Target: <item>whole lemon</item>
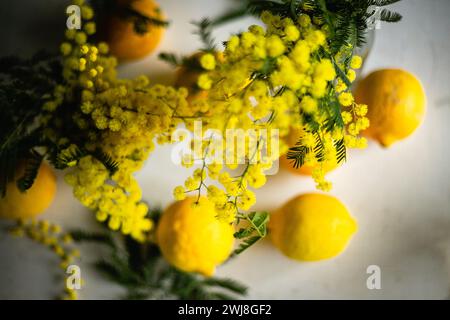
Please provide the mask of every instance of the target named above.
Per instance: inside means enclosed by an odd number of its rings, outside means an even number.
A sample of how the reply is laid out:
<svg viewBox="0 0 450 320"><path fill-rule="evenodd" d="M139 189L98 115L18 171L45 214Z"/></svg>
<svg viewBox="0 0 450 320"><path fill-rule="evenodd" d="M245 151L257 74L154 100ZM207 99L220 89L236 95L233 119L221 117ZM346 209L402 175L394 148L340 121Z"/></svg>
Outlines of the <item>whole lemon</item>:
<svg viewBox="0 0 450 320"><path fill-rule="evenodd" d="M292 199L271 215L269 223L269 233L272 241L275 246L280 249L283 254L293 259L304 261L314 261L326 259L336 256L345 249L351 237L357 231L357 223L351 216L344 205L337 199L329 195L312 193L298 196Z"/></svg>
<svg viewBox="0 0 450 320"><path fill-rule="evenodd" d="M17 180L9 183L6 190L6 196L0 199L0 217L10 219L22 219L33 218L44 212L51 204L54 198L56 190L56 178L51 168L43 162L32 187L23 193L17 188ZM25 165L23 164L18 167L16 174L17 179L21 178L25 169Z"/></svg>
<svg viewBox="0 0 450 320"><path fill-rule="evenodd" d="M279 158L281 167L293 173L301 175L312 175L313 167L305 164L298 168L294 168L292 161L288 159L286 153ZM295 128L291 127L289 133L284 139L288 146L290 148L294 147L302 136L304 131L303 129L299 128ZM326 173L331 171L338 167L337 161L327 161L323 163L323 168Z"/></svg>
<svg viewBox="0 0 450 320"><path fill-rule="evenodd" d="M421 123L424 117L426 108L426 97L423 87L418 79L413 75L405 70L395 69L381 69L370 74L359 83L356 88L355 97L356 103L368 104L368 117L370 121L370 126L363 134L378 141L383 147L388 147L397 141L405 138L412 134L418 127Z"/></svg>
<svg viewBox="0 0 450 320"><path fill-rule="evenodd" d="M133 60L143 58L155 50L160 42L165 30L163 26L152 24L147 24L147 32L140 34L135 31L133 22L126 19L119 14L112 14L106 17L103 33L104 37L110 48L111 53L116 56L119 60ZM147 17L162 20L164 17L157 3L153 0L116 0L119 7L119 12L128 6L137 12Z"/></svg>
<svg viewBox="0 0 450 320"><path fill-rule="evenodd" d="M233 247L234 241L234 229L232 225L217 218L217 214L214 207L214 204L204 197L200 197L199 202L196 203L197 197L190 197L181 201L177 201L168 207L163 214L157 228L157 241L163 255L168 262L184 272L197 272L207 276L212 276L215 271L215 267L225 261L229 256Z"/></svg>

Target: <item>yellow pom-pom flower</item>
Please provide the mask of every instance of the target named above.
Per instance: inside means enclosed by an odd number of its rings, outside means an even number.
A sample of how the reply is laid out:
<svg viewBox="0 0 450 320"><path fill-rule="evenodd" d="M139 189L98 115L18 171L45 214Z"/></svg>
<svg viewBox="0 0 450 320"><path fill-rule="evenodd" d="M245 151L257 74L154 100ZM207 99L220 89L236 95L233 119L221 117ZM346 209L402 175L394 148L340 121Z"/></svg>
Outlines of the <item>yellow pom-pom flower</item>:
<svg viewBox="0 0 450 320"><path fill-rule="evenodd" d="M207 54L203 54L200 59L200 63L203 68L207 70L212 70L215 68L216 64L216 60L213 54L209 53L205 53Z"/></svg>

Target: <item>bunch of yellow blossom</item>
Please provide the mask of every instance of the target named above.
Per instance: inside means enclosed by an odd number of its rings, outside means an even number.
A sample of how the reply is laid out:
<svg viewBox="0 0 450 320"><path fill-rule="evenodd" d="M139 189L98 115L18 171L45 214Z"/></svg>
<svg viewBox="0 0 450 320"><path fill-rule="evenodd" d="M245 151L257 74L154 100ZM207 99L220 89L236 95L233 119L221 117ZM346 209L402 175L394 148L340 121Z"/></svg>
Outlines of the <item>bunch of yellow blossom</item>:
<svg viewBox="0 0 450 320"><path fill-rule="evenodd" d="M131 236L139 241L146 241L146 233L152 228L152 221L147 217L148 207L141 199L141 190L133 175L141 167L154 147L153 142L164 143L173 142L174 132L181 123L195 135L191 144L193 152L181 161L188 168L196 161L202 164L185 182L174 190L175 199L181 200L190 192L205 193L214 204L220 218L230 222L243 218L256 201L253 189L262 187L266 181L266 173L281 154L286 153L288 148L283 139L292 128L303 130L304 134L298 144L304 148L298 162L313 167L313 176L319 189L329 190L332 185L325 178L324 164L339 163L345 155L345 146L362 147L365 141L356 136L368 126L367 107L356 105L348 88L362 62L356 55L346 64L352 48L346 48L334 56L329 53L328 28L306 11L293 20L265 12L260 16L267 28L254 25L244 32L230 37L223 52L206 52L198 60L204 72L198 77L197 86L208 94L187 103L188 90L184 88L177 89L160 85L150 85L147 77L143 76L130 80L116 78L116 59L108 54L108 46L104 43L90 43L88 37L95 33L94 12L83 0L76 0L75 4L81 5L83 30L67 30L65 42L61 44L62 62L62 80L42 108L46 113L44 138L54 146L50 152L56 155L58 167L74 167L66 176L66 181L73 186L74 194L84 205L95 211L98 220L107 223L110 228ZM233 129L244 134L228 137L228 132ZM202 131L199 135L194 129L200 120ZM214 132L208 135L202 132Z"/></svg>
<svg viewBox="0 0 450 320"><path fill-rule="evenodd" d="M119 230L139 241L145 241L145 234L152 228L153 222L147 217L148 207L141 199L141 190L133 174L140 169L154 147L154 139L159 143L170 142L172 133L185 116L192 116L197 112L186 103L187 90L149 84L149 80L145 75L132 80L116 78L116 59L108 54L108 46L104 43L93 44L89 42L89 36L95 32L95 23L91 20L94 14L91 8L80 0L75 3L81 5L84 31L66 30L66 40L60 47L63 56L62 69L63 83L55 88L54 93L44 105L43 109L49 112L45 133L46 138L55 145L56 158L73 169L64 178L73 188L73 193L85 206L95 211L98 220L106 223L112 230Z"/></svg>
<svg viewBox="0 0 450 320"><path fill-rule="evenodd" d="M208 115L202 118L203 130L214 129L216 136L226 137L228 129L244 129L248 134L240 140L248 142L256 137L256 144L247 143L243 146L225 143L219 155L213 136L195 135L192 145L199 144L202 148L193 148L193 154L183 163L187 167L191 166L193 158L201 161L202 165L181 185L174 189L175 199L182 199L190 192L201 193L204 189L208 197L215 204L219 217L229 221L246 217L245 211L249 210L256 200L252 190L262 186L266 183L265 171L269 169L280 154L286 153L288 148L282 138L278 144L280 153L270 149L266 157L262 156L261 145L273 149L271 140L286 136L291 128L301 129L304 133L299 142L303 149L301 163L313 167L313 176L319 189L329 190L332 184L324 179L326 163L338 163L343 160L342 148L364 145L356 135L368 126L368 120L364 117L368 107L355 105L347 84L354 80L355 70L361 66L361 57L354 56L348 69L340 59L347 56L344 51L333 57L329 52L327 39L329 32L319 20L306 13L301 13L295 21L289 17L283 18L266 11L260 16L266 27L254 25L249 27L247 31L231 36L227 41L220 61L216 61L213 54L207 52L200 60L202 67L208 71L199 76L197 85L208 92L207 98L195 101L191 104ZM241 158L226 158L229 153L236 153L240 147ZM348 107L355 116L349 119ZM343 80L336 71L346 74ZM208 179L216 182L205 183ZM262 132L270 133L263 136Z"/></svg>
<svg viewBox="0 0 450 320"><path fill-rule="evenodd" d="M335 90L340 94L338 98L343 110L341 114L343 122L346 127L346 133L344 137L345 143L346 146L352 148L365 148L367 145L367 139L358 136L360 132L368 128L370 124L369 120L366 116L368 111L368 106L364 104L356 104L351 92L345 92L346 86L343 82L339 80ZM358 69L361 67L362 59L358 56L353 56L349 66L354 69ZM356 76L354 71L350 69L347 74L349 81L353 82Z"/></svg>
<svg viewBox="0 0 450 320"><path fill-rule="evenodd" d="M67 277L70 275L66 274L68 266L76 260L80 255L79 250L73 247L73 240L70 234L64 233L59 225L50 222L46 220L42 220L38 221L34 220L26 221L22 220L18 220L17 225L11 228L10 232L13 236L20 237L25 237L35 242L43 245L47 247L61 260L59 265L66 277L66 281L64 281L64 295L60 298L70 300L75 300L78 298L77 291L67 286Z"/></svg>

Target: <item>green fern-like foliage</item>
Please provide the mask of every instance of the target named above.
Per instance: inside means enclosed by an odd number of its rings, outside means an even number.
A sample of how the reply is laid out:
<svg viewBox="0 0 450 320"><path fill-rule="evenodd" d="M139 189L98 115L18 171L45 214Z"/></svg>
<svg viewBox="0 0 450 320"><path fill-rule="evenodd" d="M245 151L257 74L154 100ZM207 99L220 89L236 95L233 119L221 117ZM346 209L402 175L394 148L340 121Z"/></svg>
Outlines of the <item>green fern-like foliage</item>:
<svg viewBox="0 0 450 320"><path fill-rule="evenodd" d="M375 12L370 8L380 7L384 7L395 3L401 0L278 0L247 0L247 12L255 15L259 15L266 10L284 17L290 17L294 19L305 10L324 22L330 27L331 35L329 42L331 48L332 54L336 53L345 45L355 48L365 44L366 33L368 29L370 20ZM397 22L401 20L402 16L398 13L383 8L380 13L379 20L386 22Z"/></svg>
<svg viewBox="0 0 450 320"><path fill-rule="evenodd" d="M266 212L253 212L244 217L248 226L237 231L234 235L235 238L241 240L241 242L238 247L233 253L232 256L239 254L246 250L267 235L267 225L269 221L269 214Z"/></svg>
<svg viewBox="0 0 450 320"><path fill-rule="evenodd" d="M259 17L265 10L284 18L288 17L296 21L300 14L305 13L323 22L331 32L328 38L328 51L320 50L319 55L331 60L338 76L350 88L351 82L346 75L353 49L363 46L366 41L366 34L368 30L376 20L387 22L399 22L403 16L384 7L398 2L401 0L246 0L244 1L234 1L233 9L228 12L209 21L211 26L215 26L249 14ZM314 148L308 148L302 145L301 141L289 150L287 157L292 163L295 168L301 167L304 163L306 155L310 152L314 152L318 161L323 161L323 147L320 129L331 133L335 127L343 128L344 124L341 115L340 105L332 88L327 96L320 100L320 107L329 114L324 125L320 125L314 118L304 114L305 122L309 125L304 129L315 134L316 142ZM267 59L261 70L252 76L256 78L265 79L275 66L275 62ZM338 163L346 161L346 148L343 140L334 142ZM348 52L343 56L344 61L335 61L338 52Z"/></svg>
<svg viewBox="0 0 450 320"><path fill-rule="evenodd" d="M330 47L333 54L337 53L345 44L354 47L359 47L364 45L367 31L372 19L377 18L381 21L386 22L396 22L400 21L402 17L399 13L391 11L385 7L401 0L245 0L243 1L234 1L233 9L209 21L213 27L246 15L252 15L259 16L264 11L269 11L274 14L295 19L303 12L307 11L323 21L329 26L332 34L329 40ZM382 8L377 17L374 16L376 6Z"/></svg>
<svg viewBox="0 0 450 320"><path fill-rule="evenodd" d="M165 62L174 67L178 67L182 65L183 63L183 57L179 57L179 56L173 53L167 52L161 52L158 56L159 59Z"/></svg>
<svg viewBox="0 0 450 320"><path fill-rule="evenodd" d="M203 19L199 21L193 21L192 23L196 28L196 29L194 33L198 35L204 47L203 46L202 50L208 52L213 52L216 50L215 41L212 35L212 27L213 25L210 19L206 18Z"/></svg>
<svg viewBox="0 0 450 320"><path fill-rule="evenodd" d="M295 146L290 148L287 154L287 159L292 161L293 167L297 169L301 167L302 167L305 162L305 158L307 154L308 153L312 151L310 150L299 141L300 142L297 142Z"/></svg>
<svg viewBox="0 0 450 320"><path fill-rule="evenodd" d="M396 3L400 0L247 0L247 12L258 16L266 10L283 17L289 17L295 20L301 13L305 12L315 17L326 25L331 32L328 38L329 52L322 51L318 54L331 60L340 79L350 88L351 83L346 75L352 50L365 44L366 40L366 33L375 19L387 22L398 22L402 18L400 14L389 10L383 7ZM320 163L323 159L323 145L318 123L311 118L306 129L315 134L316 140L315 147L310 149L302 145L301 141L289 150L287 157L292 163L295 168L301 167L304 163L306 155L312 150ZM336 100L334 92L330 90L330 94L320 102L321 108L327 112L328 116L322 130L330 132L335 128L344 126L340 110L340 105ZM344 140L334 142L338 164L346 160L346 150ZM350 49L350 54L346 55L346 61L335 61L336 53Z"/></svg>
<svg viewBox="0 0 450 320"><path fill-rule="evenodd" d="M17 180L17 186L19 190L23 192L31 188L36 178L43 159L43 155L34 150L31 150L25 166L24 174Z"/></svg>
<svg viewBox="0 0 450 320"><path fill-rule="evenodd" d="M42 114L41 106L45 101L46 95L51 92L59 79L61 67L57 58L40 51L29 59L23 59L16 57L5 57L0 59L0 115L0 171L0 192L3 197L6 193L6 185L10 182L15 180L15 173L20 161L29 160L24 175L18 182L21 191L30 188L36 175L36 165L41 162L43 155L36 149L44 145L42 138L42 129L36 126L36 121Z"/></svg>
<svg viewBox="0 0 450 320"><path fill-rule="evenodd" d="M42 107L49 98L57 85L65 83L61 77L62 69L60 57L43 52L38 52L29 59L23 59L16 56L0 58L0 121L0 195L5 197L8 183L15 181L19 190L25 191L33 185L42 161L47 159L56 169L64 169L76 162L84 156L91 155L101 162L112 174L118 169L118 164L112 157L99 149L92 151L85 150L81 147L86 139L85 133L73 124L62 127L53 122L41 121L45 118L60 119L68 124L73 123L69 118L79 105L67 103L53 113L45 111ZM63 144L51 140L44 134L45 130L52 130L59 131L60 135L71 137L72 141ZM18 166L24 166L24 172L22 176L16 178L16 174ZM76 146L70 154L64 151L71 143Z"/></svg>

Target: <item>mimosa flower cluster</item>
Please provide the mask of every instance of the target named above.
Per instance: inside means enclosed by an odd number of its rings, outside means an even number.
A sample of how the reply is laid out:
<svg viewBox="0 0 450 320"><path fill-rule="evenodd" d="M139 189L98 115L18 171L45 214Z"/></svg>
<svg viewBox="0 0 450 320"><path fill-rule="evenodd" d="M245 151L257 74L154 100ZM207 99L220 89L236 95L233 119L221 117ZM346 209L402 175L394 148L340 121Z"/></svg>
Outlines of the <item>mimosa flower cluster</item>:
<svg viewBox="0 0 450 320"><path fill-rule="evenodd" d="M16 225L9 232L14 236L23 238L27 238L35 242L43 245L50 249L58 258L60 262L61 273L67 276L66 272L68 267L80 256L80 252L73 245L73 240L70 234L64 233L59 225L50 222L46 220L36 221L35 220L27 221L19 220ZM67 281L64 281L64 293L61 297L62 299L71 300L76 300L78 297L77 290L67 287Z"/></svg>
<svg viewBox="0 0 450 320"><path fill-rule="evenodd" d="M329 29L306 10L294 20L263 12L261 18L266 27L252 25L246 31L228 38L223 52L204 52L198 59L204 71L198 78L197 85L205 93L187 101L189 90L158 85L150 85L148 77L142 76L135 79L118 79L116 73L117 60L109 54L106 43L92 43L89 39L95 32L94 11L81 0L77 0L84 21L82 30L66 30L66 40L60 47L63 58L60 83L44 105L45 138L53 144L58 160L71 168L65 179L73 188L74 195L87 207L95 211L98 220L140 241L145 241L154 223L147 217L148 207L141 199L143 194L133 174L140 169L154 147L154 143L170 143L178 126L182 124L193 133L196 121L200 121L205 131L214 130L215 134L225 137L228 129L237 129L247 133L242 141L222 145L223 150L218 150L214 136L194 135L192 156L183 158L182 164L188 168L199 159L202 165L183 184L174 189L174 196L178 201L191 192L197 193L198 199L204 193L213 202L220 218L230 222L247 217L246 213L256 202L254 190L266 184L266 173L281 154L287 153L289 147L282 138L287 136L292 129L301 129L303 134L298 143L303 149L299 163L313 168L312 174L319 189L329 190L332 184L325 179L325 168L330 164L340 164L345 147L364 147L365 141L357 135L369 125L366 115L368 106L355 104L349 87L355 76L354 69L361 67L361 58L353 55L353 47L344 48L333 57L329 52Z"/></svg>
<svg viewBox="0 0 450 320"><path fill-rule="evenodd" d="M301 164L313 167L312 174L318 188L327 191L331 188L331 183L325 179L325 167L342 161L342 147L363 147L366 141L356 135L369 125L366 117L367 106L356 106L348 85L355 79L355 70L361 66L361 57L352 56L352 48L345 48L334 57L328 52L328 28L311 15L304 13L294 20L263 12L261 18L266 27L251 25L246 32L231 36L226 43L224 53L206 52L199 60L205 72L198 77L197 85L208 93L190 104L207 111L207 116L202 119L204 128L219 130L223 137L230 128L254 131L276 129L280 137L285 137L291 129L300 129L304 133L297 145L304 147ZM236 218L245 218L245 212L257 201L252 190L263 186L266 181L265 172L280 155L271 153L264 159L254 159L262 153L257 149L244 147L245 165L240 167L224 158L220 163L208 163L208 159L212 158L210 144L204 140L196 142L204 144L203 152L195 155L203 160L203 167L195 170L192 176L174 190L175 199L183 199L187 193L206 191L208 197L215 205L220 217L232 222ZM272 145L266 141L276 137L270 135L265 137L257 136L257 146ZM288 152L288 146L281 140L279 147L281 154ZM223 154L234 150L229 150L230 146L226 145ZM217 182L207 184L207 178ZM190 166L192 161L186 161L185 165Z"/></svg>
<svg viewBox="0 0 450 320"><path fill-rule="evenodd" d="M149 84L149 79L144 75L132 80L116 78L116 59L108 54L108 46L104 43L93 44L88 41L89 37L95 30L92 9L81 1L75 3L80 4L84 25L84 31L66 30L66 41L60 46L63 57L63 84L57 86L53 95L42 107L51 114L47 120L46 138L58 146L58 158L63 161L67 158L67 166L73 167L65 177L66 182L73 186L73 193L82 204L96 212L96 216L99 221L104 222L113 230L119 230L139 241L145 241L145 235L153 226L152 221L147 217L148 207L142 200L142 192L133 174L140 169L154 147L155 140L159 143L169 142L172 133L185 115L193 116L197 112L186 103L187 90ZM108 155L110 167L106 166L97 155Z"/></svg>

